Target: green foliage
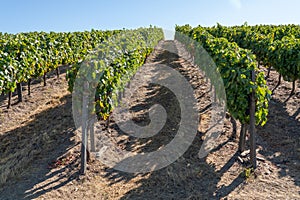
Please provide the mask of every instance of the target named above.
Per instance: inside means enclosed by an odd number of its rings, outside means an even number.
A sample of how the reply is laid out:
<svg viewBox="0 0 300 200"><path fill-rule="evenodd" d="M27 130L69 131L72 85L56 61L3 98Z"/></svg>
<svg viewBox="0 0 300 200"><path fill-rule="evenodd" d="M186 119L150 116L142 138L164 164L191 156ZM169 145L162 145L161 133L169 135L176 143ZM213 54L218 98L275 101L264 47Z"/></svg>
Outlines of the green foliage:
<svg viewBox="0 0 300 200"><path fill-rule="evenodd" d="M120 31L100 31L92 30L92 31L65 33L56 33L52 32L48 33L42 32L36 32L13 34L0 34L0 92L6 93L10 91L14 91L16 87L16 83L27 82L29 78L39 77L45 73L56 69L59 65L72 64L84 59L94 48L96 45Z"/></svg>
<svg viewBox="0 0 300 200"><path fill-rule="evenodd" d="M235 42L230 42L224 37L216 38L209 33L205 28L199 26L195 28L191 28L188 24L181 27L177 26L176 30L178 34L175 35L175 38L187 45L190 52L194 52L193 47L194 49L195 44L191 45L186 43L179 33L186 35L198 42L198 45L202 45L215 62L218 70L223 80L223 83L225 87L227 102L227 108L231 115L237 119L242 123L249 123L249 96L254 88L256 92L256 123L262 125L266 124L268 111L268 103L271 93L267 88L263 73L259 72L255 55L249 50L240 48ZM256 71L256 78L255 82L251 82L251 71ZM213 81L216 73L212 71L206 75ZM197 54L194 54L196 62L197 64ZM205 69L205 72L210 71L209 69ZM213 86L218 87L218 84Z"/></svg>
<svg viewBox="0 0 300 200"><path fill-rule="evenodd" d="M125 86L133 75L134 75L138 68L143 65L146 58L153 50L160 40L164 37L162 29L149 27L151 28L142 28L134 30L124 30L120 33L113 36L99 44L93 53L90 54L85 60L74 65L72 67L68 72L67 77L69 85L69 90L73 92L74 86L78 86L74 89L80 90L85 81L90 84L90 95L93 95L92 89L96 89L95 100L95 106L90 105L97 110L92 110L89 112L95 112L101 118L106 119L114 108L113 101L112 101ZM74 91L79 92L77 96L81 97L84 91ZM78 104L76 110L81 110L81 104Z"/></svg>
<svg viewBox="0 0 300 200"><path fill-rule="evenodd" d="M283 76L284 80L289 81L291 81L300 80L300 39L294 38L296 37L290 37L286 36L282 38L284 39L279 40L275 40L270 46L269 50L273 57L276 62L273 62L273 66L276 70L278 72Z"/></svg>
<svg viewBox="0 0 300 200"><path fill-rule="evenodd" d="M73 90L80 66L85 66L86 68L81 70L81 76L88 75L87 79L97 86L95 107L98 108L97 113L101 118L106 118L113 109L112 100L113 96L117 91L121 91L134 73L144 62L146 58L157 44L164 37L162 29L154 27L131 30L100 31L94 30L81 32L63 33L53 33L37 32L13 34L0 33L0 93L13 92L16 88L16 84L22 82L26 82L31 78L42 76L43 74L53 70L62 65L72 65L67 71L67 79L70 91ZM94 73L103 70L101 75ZM105 59L112 62L104 62Z"/></svg>
<svg viewBox="0 0 300 200"><path fill-rule="evenodd" d="M250 175L254 175L254 170L251 166L250 168L245 168L243 172L241 172L240 176L246 179L248 179L252 176Z"/></svg>
<svg viewBox="0 0 300 200"><path fill-rule="evenodd" d="M231 27L221 26L219 23L217 26L210 28L206 28L210 33L217 37L226 37L229 41L238 43L239 46L243 48L249 49L256 55L258 60L262 62L267 68L273 66L277 72L281 74L286 81L291 81L300 80L300 40L298 39L300 36L300 26L291 24L287 25L277 25L279 26L271 25L243 26L237 26Z"/></svg>

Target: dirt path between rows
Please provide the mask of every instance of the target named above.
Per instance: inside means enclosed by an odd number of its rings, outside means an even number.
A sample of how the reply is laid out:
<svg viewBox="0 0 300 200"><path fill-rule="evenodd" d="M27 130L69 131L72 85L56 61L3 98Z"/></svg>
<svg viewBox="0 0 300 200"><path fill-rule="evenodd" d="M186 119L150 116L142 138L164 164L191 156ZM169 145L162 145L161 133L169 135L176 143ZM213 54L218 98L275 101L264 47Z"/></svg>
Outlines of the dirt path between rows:
<svg viewBox="0 0 300 200"><path fill-rule="evenodd" d="M177 42L171 41L162 41L148 59L147 63L164 64L180 72L189 82L193 88L195 98L198 102L196 106L200 114L200 121L197 134L193 142L188 149L177 161L162 169L148 173L127 173L115 170L106 166L94 157L92 162L88 163L88 171L85 177L78 174L80 166L80 134L76 132L72 117L71 95L67 90L67 84L62 74L60 78L50 77L48 87L42 87L40 82L34 85L31 97L25 96L24 102L13 106L11 110L6 110L7 99L1 100L0 105L1 110L0 115L0 184L0 199L142 199L300 199L300 114L299 110L300 100L299 92L285 103L291 84L285 82L276 90L270 105L270 111L269 120L266 126L257 128L258 137L257 142L258 154L260 158L256 172L249 177L245 177L246 162L240 163L237 152L237 139L233 131L234 123L226 116L222 133L217 141L219 145L204 159L199 159L198 154L209 126L211 97L209 93L209 85L206 81L203 73L199 72L189 61L189 56L182 46ZM155 84L149 85L140 85L139 89L132 99L130 106L134 121L138 124L143 126L149 124L149 117L147 110L155 103L161 104L166 110L168 115L167 122L159 134L149 138L139 139L131 137L120 131L113 117L107 130L104 121L97 122L97 126L101 128L101 133L112 139L119 148L138 153L154 151L161 148L173 139L180 124L180 109L175 95L167 88ZM272 70L268 83L272 89L275 85L278 75ZM237 133L241 127L236 123ZM145 69L145 74L148 70L151 77L151 70ZM99 142L97 148L102 147Z"/></svg>

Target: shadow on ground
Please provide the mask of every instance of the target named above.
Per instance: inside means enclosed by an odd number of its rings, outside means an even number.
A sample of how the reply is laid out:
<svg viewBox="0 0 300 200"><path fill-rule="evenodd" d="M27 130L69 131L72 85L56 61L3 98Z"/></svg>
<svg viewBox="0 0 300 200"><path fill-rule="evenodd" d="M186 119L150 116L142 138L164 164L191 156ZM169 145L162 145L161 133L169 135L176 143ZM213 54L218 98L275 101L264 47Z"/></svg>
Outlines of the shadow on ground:
<svg viewBox="0 0 300 200"><path fill-rule="evenodd" d="M128 183L138 176L144 176L135 183L138 187L126 193L121 199L219 199L226 196L237 187L244 182L244 178L240 175L228 185L220 188L217 185L223 175L237 160L237 153L232 155L231 159L218 171L213 164L208 164L205 158L199 160L198 153L203 142L201 138L205 133L198 132L193 142L188 149L177 161L162 169L144 174L133 174L122 172L112 169L107 169L104 177L109 180L112 186L117 183L121 182ZM134 113L148 108L157 103L163 106L167 112L167 121L165 125L158 134L150 138L136 139L129 137L129 142L122 140L122 145L129 151L136 148L138 153L142 153L151 152L161 148L172 140L177 133L180 122L180 107L175 95L169 89L155 85L150 85L146 87L145 98L136 105L132 106L130 110ZM177 66L178 55L167 51L162 51L154 61L163 61L159 64L166 64L171 63L175 69ZM145 113L134 119L137 124L146 125L149 123L149 115ZM111 128L117 132L117 137L126 134L120 130L116 124L112 124ZM215 149L217 150L223 146L228 142L231 141L231 137L228 140ZM168 41L166 45L174 45ZM140 149L135 147L140 145Z"/></svg>
<svg viewBox="0 0 300 200"><path fill-rule="evenodd" d="M263 127L258 127L257 134L261 137L264 149L260 153L273 163L280 168L280 176L282 177L289 176L293 178L295 185L300 186L300 124L299 119L296 119L299 113L299 108L291 116L286 110L286 104L276 99L271 99L269 106L269 115L267 124Z"/></svg>
<svg viewBox="0 0 300 200"><path fill-rule="evenodd" d="M35 185L53 177L65 171L69 168L76 167L76 159L68 165L58 170L51 170L52 161L56 160L67 152L71 148L77 144L74 140L74 130L75 128L72 117L71 104L71 95L68 95L61 98L60 101L65 103L42 112L34 116L34 119L27 124L11 131L4 133L0 136L1 145L0 146L0 180L2 184L0 191L0 199L31 199L36 198L45 193L58 188L64 185L76 177L75 174L69 174L65 177L61 177L46 184L38 188L34 188Z"/></svg>

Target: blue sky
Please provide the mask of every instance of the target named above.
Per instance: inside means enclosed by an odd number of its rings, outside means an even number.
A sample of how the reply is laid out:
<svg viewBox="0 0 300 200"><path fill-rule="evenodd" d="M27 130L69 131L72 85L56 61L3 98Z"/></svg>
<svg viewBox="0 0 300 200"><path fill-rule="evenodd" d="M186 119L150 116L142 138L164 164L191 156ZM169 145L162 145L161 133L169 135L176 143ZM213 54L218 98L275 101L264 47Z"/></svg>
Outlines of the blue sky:
<svg viewBox="0 0 300 200"><path fill-rule="evenodd" d="M241 25L246 21L250 24L285 24L289 23L300 24L300 0L198 0L154 0L150 1L136 0L33 0L0 0L1 6L0 19L0 32L7 32L12 33L34 31L76 31L89 30L93 28L102 30L127 28L148 27L150 24L159 26L165 29L173 30L176 24L180 25L189 24L193 26L200 24L206 26L210 26L214 25L218 22L224 25Z"/></svg>

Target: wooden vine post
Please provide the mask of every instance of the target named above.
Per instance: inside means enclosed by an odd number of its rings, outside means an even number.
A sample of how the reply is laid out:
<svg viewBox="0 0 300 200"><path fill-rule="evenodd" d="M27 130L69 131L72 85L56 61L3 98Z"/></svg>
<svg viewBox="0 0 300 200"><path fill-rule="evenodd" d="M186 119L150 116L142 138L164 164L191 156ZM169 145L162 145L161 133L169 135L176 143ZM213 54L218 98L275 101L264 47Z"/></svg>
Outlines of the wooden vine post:
<svg viewBox="0 0 300 200"><path fill-rule="evenodd" d="M28 81L28 94L30 97L31 93L31 86L30 88L31 82L31 78L29 78Z"/></svg>
<svg viewBox="0 0 300 200"><path fill-rule="evenodd" d="M245 147L246 133L247 128L246 126L248 125L244 124L241 124L240 136L239 141L239 152L241 153L245 151Z"/></svg>
<svg viewBox="0 0 300 200"><path fill-rule="evenodd" d="M44 86L47 86L46 77L46 72L44 72L43 77Z"/></svg>
<svg viewBox="0 0 300 200"><path fill-rule="evenodd" d="M59 66L58 68L57 66L56 71L57 78L59 78L60 73Z"/></svg>
<svg viewBox="0 0 300 200"><path fill-rule="evenodd" d="M88 121L88 93L89 83L86 81L85 80L82 94L83 92L82 101L82 135L81 154L81 174L85 174L86 173L87 165L87 139Z"/></svg>
<svg viewBox="0 0 300 200"><path fill-rule="evenodd" d="M91 152L95 152L96 150L95 138L94 129L94 123L95 123L97 119L95 118L91 118L93 119L89 120L89 128L90 144Z"/></svg>
<svg viewBox="0 0 300 200"><path fill-rule="evenodd" d="M294 93L295 95L295 90L296 80L293 80L292 85L292 89L290 95L291 97Z"/></svg>
<svg viewBox="0 0 300 200"><path fill-rule="evenodd" d="M8 96L8 102L7 109L10 109L11 105L12 95L12 91L9 91Z"/></svg>
<svg viewBox="0 0 300 200"><path fill-rule="evenodd" d="M22 102L23 101L22 94L22 84L21 83L17 83L17 90L18 98L18 102Z"/></svg>
<svg viewBox="0 0 300 200"><path fill-rule="evenodd" d="M251 163L253 168L255 169L257 165L256 158L256 140L255 121L255 89L252 89L250 100L250 122L249 126L250 138L250 161ZM255 81L255 72L253 69L251 73L251 78L254 83Z"/></svg>

